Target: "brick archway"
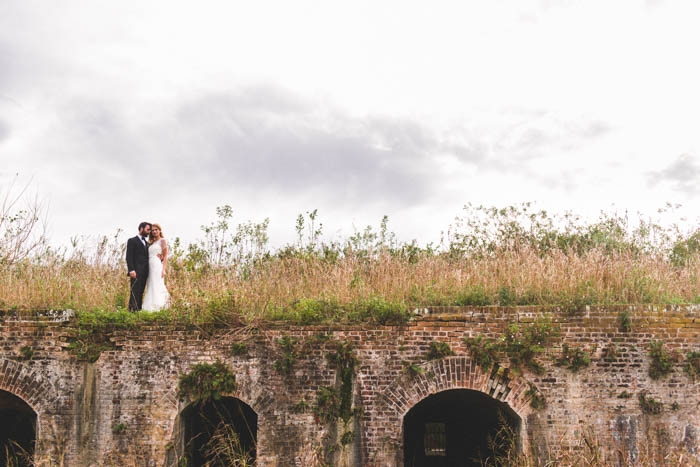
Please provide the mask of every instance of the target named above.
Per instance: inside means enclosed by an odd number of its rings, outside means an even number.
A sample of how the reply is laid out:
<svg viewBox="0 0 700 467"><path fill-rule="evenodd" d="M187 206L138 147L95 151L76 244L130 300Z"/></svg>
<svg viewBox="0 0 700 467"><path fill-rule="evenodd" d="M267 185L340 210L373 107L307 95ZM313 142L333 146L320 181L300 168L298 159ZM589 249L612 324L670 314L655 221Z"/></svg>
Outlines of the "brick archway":
<svg viewBox="0 0 700 467"><path fill-rule="evenodd" d="M393 420L385 433L385 446L391 445L395 451L394 463L402 466L403 458L403 420L407 413L416 405L432 395L455 389L466 389L480 392L509 406L521 420L520 433L527 433L527 425L528 415L534 410L530 405L532 394L530 388L535 387L521 375L516 375L507 368L495 364L489 368L483 369L468 356L457 356L425 362L420 365L422 371L413 375L403 374L396 378L378 398L383 412ZM365 445L367 454L371 460L384 448ZM520 447L523 451L529 450L529 441L526 436L521 436Z"/></svg>
<svg viewBox="0 0 700 467"><path fill-rule="evenodd" d="M54 382L32 370L32 368L20 362L4 359L0 359L0 389L10 393L20 398L28 404L38 415L52 411L60 396Z"/></svg>
<svg viewBox="0 0 700 467"><path fill-rule="evenodd" d="M65 447L57 441L62 424L57 416L61 409L62 400L56 382L36 372L29 366L23 363L6 359L0 359L0 389L19 398L31 408L36 416L34 456L36 461L49 459Z"/></svg>
<svg viewBox="0 0 700 467"><path fill-rule="evenodd" d="M256 459L262 459L271 455L268 451L266 436L269 425L267 418L270 410L275 407L276 395L268 389L258 384L245 384L238 382L236 391L221 393L222 398L236 399L251 408L257 418L256 451ZM170 437L170 447L166 452L166 465L176 465L184 450L185 434L183 412L197 402L189 398L179 399L176 384L171 391L171 397L176 403L177 411L172 422Z"/></svg>
<svg viewBox="0 0 700 467"><path fill-rule="evenodd" d="M481 392L509 405L523 420L531 410L529 404L531 396L528 391L531 385L524 377L514 375L509 369L496 364L489 368L484 370L467 356L457 356L427 362L421 365L423 372L414 376L403 375L390 385L383 397L389 407L393 409L398 416L402 417L414 406L419 402L432 394L452 389L469 389Z"/></svg>

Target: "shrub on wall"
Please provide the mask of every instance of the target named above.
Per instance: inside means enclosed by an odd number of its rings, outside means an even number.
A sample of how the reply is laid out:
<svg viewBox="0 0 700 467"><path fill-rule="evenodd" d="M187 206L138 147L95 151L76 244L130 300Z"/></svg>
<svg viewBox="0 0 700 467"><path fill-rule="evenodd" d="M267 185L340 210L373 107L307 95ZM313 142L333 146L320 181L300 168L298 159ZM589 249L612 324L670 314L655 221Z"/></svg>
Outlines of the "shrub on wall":
<svg viewBox="0 0 700 467"><path fill-rule="evenodd" d="M464 338L464 341L472 356L472 359L483 369L489 368L497 359L496 354L498 350L498 345L493 339L486 339L481 335L480 335L473 338L469 337Z"/></svg>
<svg viewBox="0 0 700 467"><path fill-rule="evenodd" d="M688 374L694 378L700 373L700 351L691 351L686 354L686 362L684 366L684 371Z"/></svg>
<svg viewBox="0 0 700 467"><path fill-rule="evenodd" d="M455 355L454 351L452 351L448 343L444 342L434 341L430 343L429 349L426 355L426 360L433 360L445 358L445 357Z"/></svg>
<svg viewBox="0 0 700 467"><path fill-rule="evenodd" d="M191 371L187 374L181 376L178 387L178 394L180 398L188 398L195 401L205 402L211 400L219 400L224 393L230 393L236 390L235 376L229 368L223 363L218 360L212 364L202 363L194 365Z"/></svg>
<svg viewBox="0 0 700 467"><path fill-rule="evenodd" d="M560 335L560 329L552 324L551 318L545 317L539 317L534 322L522 326L516 323L510 323L499 340L487 339L480 336L473 338L465 338L464 341L476 362L483 368L487 368L493 363L497 361L497 354L502 353L507 355L515 370L519 370L524 366L537 374L542 374L545 368L536 360L536 356L543 352L547 346L551 345L553 339Z"/></svg>
<svg viewBox="0 0 700 467"><path fill-rule="evenodd" d="M663 403L652 398L653 397L648 396L646 391L642 391L639 395L639 400L640 406L643 412L647 414L658 414L662 412L663 408Z"/></svg>
<svg viewBox="0 0 700 467"><path fill-rule="evenodd" d="M672 370L673 364L673 360L671 356L663 347L663 341L659 340L652 340L649 345L650 346L649 357L651 358L648 373L652 379L659 379L669 374Z"/></svg>
<svg viewBox="0 0 700 467"><path fill-rule="evenodd" d="M574 372L576 372L582 368L589 366L591 362L590 355L585 350L575 347L571 348L566 344L562 344L562 356L556 361L557 365L567 368Z"/></svg>

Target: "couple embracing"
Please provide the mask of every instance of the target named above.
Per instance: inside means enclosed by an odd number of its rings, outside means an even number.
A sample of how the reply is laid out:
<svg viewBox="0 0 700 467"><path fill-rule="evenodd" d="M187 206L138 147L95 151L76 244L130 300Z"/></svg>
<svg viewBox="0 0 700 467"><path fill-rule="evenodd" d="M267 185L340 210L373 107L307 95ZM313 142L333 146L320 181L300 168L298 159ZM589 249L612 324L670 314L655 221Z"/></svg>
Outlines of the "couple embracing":
<svg viewBox="0 0 700 467"><path fill-rule="evenodd" d="M130 284L129 311L143 310L150 311L156 311L168 307L169 295L164 281L168 255L168 247L160 225L155 223L143 222L139 225L139 232L137 236L131 238L127 241L126 254L126 259Z"/></svg>

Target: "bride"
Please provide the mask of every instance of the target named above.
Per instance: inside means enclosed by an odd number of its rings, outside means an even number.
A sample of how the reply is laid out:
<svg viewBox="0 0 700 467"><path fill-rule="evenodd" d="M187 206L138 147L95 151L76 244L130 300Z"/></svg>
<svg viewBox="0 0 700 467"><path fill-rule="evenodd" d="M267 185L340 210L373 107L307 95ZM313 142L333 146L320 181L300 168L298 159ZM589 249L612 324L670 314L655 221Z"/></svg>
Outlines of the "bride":
<svg viewBox="0 0 700 467"><path fill-rule="evenodd" d="M167 307L169 303L169 294L164 281L168 255L168 247L159 224L153 223L149 240L150 245L148 249L149 267L149 271L146 283L146 288L143 300L142 309L146 311L157 311Z"/></svg>

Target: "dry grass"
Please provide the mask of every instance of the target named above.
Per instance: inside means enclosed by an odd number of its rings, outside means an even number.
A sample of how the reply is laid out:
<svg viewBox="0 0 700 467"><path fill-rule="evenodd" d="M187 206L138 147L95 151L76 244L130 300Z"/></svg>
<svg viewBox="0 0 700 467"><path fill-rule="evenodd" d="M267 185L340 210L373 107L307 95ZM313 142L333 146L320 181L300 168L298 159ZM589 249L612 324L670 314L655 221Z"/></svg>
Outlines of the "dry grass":
<svg viewBox="0 0 700 467"><path fill-rule="evenodd" d="M386 233L386 218L377 234L369 228L340 243L323 243L315 226L305 230L302 216L297 226L298 243L270 252L266 234L267 222L239 224L235 230L229 230L230 208L217 208L220 221L203 228L205 238L189 246L186 251L174 243L166 281L172 297L173 310L179 314L234 313L248 321L269 317L284 318L284 314L310 305L333 311L336 320L345 308L375 300L398 307L441 305L556 305L574 309L587 304L698 303L700 286L700 233L682 235L676 226L664 229L647 222L630 229L626 219L603 214L598 222L589 224L528 212L529 205L501 210L472 207L439 247L398 244L393 233ZM123 240L120 234L58 252L47 247L22 261L0 262L0 309L46 309L69 308L83 311L124 309L127 305L128 281L124 264Z"/></svg>
<svg viewBox="0 0 700 467"><path fill-rule="evenodd" d="M385 252L369 260L351 255L329 261L317 255L305 254L289 257L273 257L258 262L243 275L237 267L214 267L191 270L186 268L182 259L172 259L167 282L175 307L202 310L223 305L249 318L261 317L272 311L282 310L301 299L323 300L341 305L379 297L388 302L409 306L465 304L482 305L551 305L576 306L584 304L697 302L700 270L696 261L679 268L666 261L646 255L610 254L595 248L582 255L556 250L544 256L528 247L483 258L452 258L446 254L424 254L410 262L398 255ZM72 308L79 310L111 310L126 306L128 279L123 268L116 264L94 264L87 260L71 260L46 263L25 262L0 270L0 307L26 309Z"/></svg>

